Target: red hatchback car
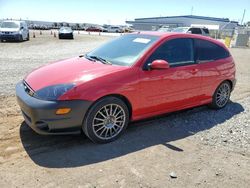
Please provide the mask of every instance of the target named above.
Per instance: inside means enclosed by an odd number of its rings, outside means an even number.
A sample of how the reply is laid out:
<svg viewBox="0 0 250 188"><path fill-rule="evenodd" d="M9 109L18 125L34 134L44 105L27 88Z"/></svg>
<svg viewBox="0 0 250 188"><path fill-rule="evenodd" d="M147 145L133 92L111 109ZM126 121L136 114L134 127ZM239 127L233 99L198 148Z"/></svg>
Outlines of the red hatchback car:
<svg viewBox="0 0 250 188"><path fill-rule="evenodd" d="M115 39L85 55L47 65L28 74L24 80L17 84L16 89L17 99L27 124L39 134L63 134L84 132L92 141L99 143L106 143L117 139L124 131L130 121L138 120L162 114L207 104L213 108L218 109L223 108L229 101L231 92L235 85L235 66L234 61L227 48L221 43L210 38L198 35L186 34L151 32L143 32L125 35Z"/></svg>

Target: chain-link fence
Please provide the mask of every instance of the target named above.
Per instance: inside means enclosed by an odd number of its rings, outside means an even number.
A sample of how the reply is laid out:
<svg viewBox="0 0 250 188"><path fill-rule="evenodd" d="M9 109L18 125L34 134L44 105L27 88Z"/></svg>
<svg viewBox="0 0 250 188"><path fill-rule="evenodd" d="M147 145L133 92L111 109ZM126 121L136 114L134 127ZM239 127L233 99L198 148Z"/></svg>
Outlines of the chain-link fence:
<svg viewBox="0 0 250 188"><path fill-rule="evenodd" d="M231 47L249 47L250 45L250 27L238 27L234 29L228 29L214 30L210 30L210 35L211 37L225 42L226 46Z"/></svg>

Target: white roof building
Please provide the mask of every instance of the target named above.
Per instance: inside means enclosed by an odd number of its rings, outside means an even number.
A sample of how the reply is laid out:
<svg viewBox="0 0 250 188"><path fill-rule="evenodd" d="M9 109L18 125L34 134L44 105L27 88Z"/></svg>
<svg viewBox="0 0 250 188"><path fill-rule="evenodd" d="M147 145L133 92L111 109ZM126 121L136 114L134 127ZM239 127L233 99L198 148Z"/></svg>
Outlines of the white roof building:
<svg viewBox="0 0 250 188"><path fill-rule="evenodd" d="M139 30L156 30L162 26L177 27L190 27L195 26L202 27L206 27L211 30L226 29L234 29L238 26L238 22L234 21L231 21L227 18L203 17L205 16L183 15L185 16L177 16L161 17L141 18L137 18L133 21L126 21L126 23L132 25L134 29Z"/></svg>

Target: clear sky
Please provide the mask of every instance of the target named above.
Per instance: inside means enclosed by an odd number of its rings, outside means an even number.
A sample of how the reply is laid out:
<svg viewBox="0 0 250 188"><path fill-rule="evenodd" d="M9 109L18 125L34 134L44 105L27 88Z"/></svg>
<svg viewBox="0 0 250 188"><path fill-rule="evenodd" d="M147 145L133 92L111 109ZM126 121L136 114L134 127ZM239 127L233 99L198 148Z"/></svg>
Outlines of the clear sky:
<svg viewBox="0 0 250 188"><path fill-rule="evenodd" d="M134 18L147 17L167 16L190 15L193 6L193 15L217 17L222 18L228 18L235 21L240 21L242 17L245 8L246 12L244 22L250 21L250 0L121 0L123 1L115 0L0 0L0 19L7 18L19 19L42 20L40 21L72 22L106 24L124 24L126 20L134 20Z"/></svg>

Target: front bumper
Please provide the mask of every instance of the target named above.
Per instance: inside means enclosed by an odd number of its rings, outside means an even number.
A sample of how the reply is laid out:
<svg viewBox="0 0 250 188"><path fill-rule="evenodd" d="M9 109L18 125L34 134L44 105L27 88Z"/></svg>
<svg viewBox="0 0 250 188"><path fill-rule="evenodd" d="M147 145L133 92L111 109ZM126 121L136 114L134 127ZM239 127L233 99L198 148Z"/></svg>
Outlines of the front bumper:
<svg viewBox="0 0 250 188"><path fill-rule="evenodd" d="M80 133L84 117L88 109L92 103L92 101L77 100L67 101L47 101L38 99L31 96L25 92L23 83L19 82L16 86L16 97L26 123L36 132L40 134L46 135L63 134L71 134ZM56 115L56 110L59 108L71 108L71 110L68 114L62 115Z"/></svg>
<svg viewBox="0 0 250 188"><path fill-rule="evenodd" d="M7 40L5 41L10 40L12 40L17 41L15 40L20 40L21 36L21 34L0 34L0 39L3 40Z"/></svg>
<svg viewBox="0 0 250 188"><path fill-rule="evenodd" d="M233 79L232 82L232 92L234 90L237 80L235 79Z"/></svg>

